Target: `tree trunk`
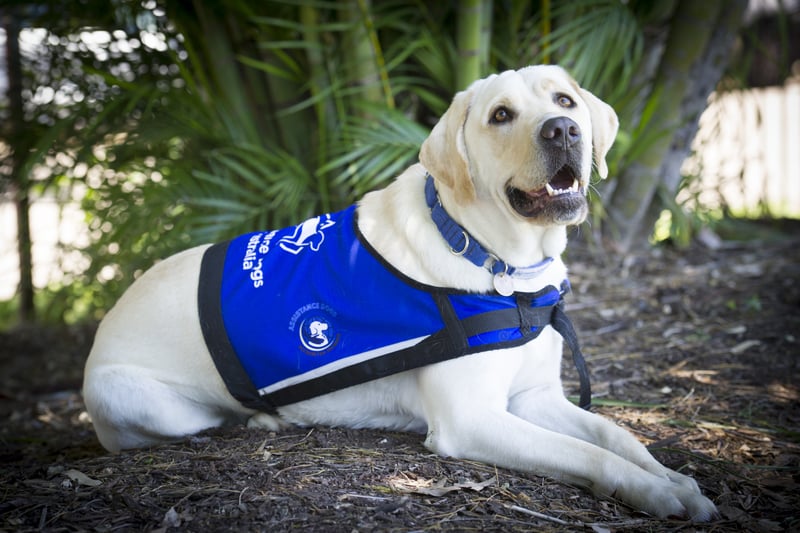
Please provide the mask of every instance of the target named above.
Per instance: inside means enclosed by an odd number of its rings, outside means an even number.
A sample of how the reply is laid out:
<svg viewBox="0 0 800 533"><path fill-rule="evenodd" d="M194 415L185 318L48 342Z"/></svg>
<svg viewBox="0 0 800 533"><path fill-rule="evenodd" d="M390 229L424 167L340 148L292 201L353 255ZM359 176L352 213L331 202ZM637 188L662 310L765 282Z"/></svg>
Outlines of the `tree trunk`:
<svg viewBox="0 0 800 533"><path fill-rule="evenodd" d="M659 188L640 227L641 231L634 240L641 242L646 242L656 222L665 208L665 199L674 199L678 193L682 178L681 169L683 163L690 154L692 142L699 128L699 118L708 105L708 98L718 83L728 63L731 49L741 23L744 12L747 6L747 0L728 1L726 8L721 12L703 56L693 66L689 76L689 86L681 106L681 116L687 118L686 122L675 131L672 142L664 159L659 175Z"/></svg>
<svg viewBox="0 0 800 533"><path fill-rule="evenodd" d="M747 0L730 1L712 0L700 2L693 0L681 0L677 5L670 27L670 32L654 83L651 96L653 113L649 120L650 128L659 128L635 162L628 166L619 177L612 196L607 201L605 208L609 216L604 227L604 235L623 251L645 246L659 211L654 205L657 191L664 185L664 192L675 191L680 180L680 165L687 154L706 98L718 81L724 67L723 58L738 27Z"/></svg>
<svg viewBox="0 0 800 533"><path fill-rule="evenodd" d="M19 320L23 323L35 321L34 289L32 278L32 242L30 230L29 180L24 171L24 163L28 148L24 133L25 129L22 95L22 75L19 42L19 23L13 11L6 11L3 17L3 25L6 36L6 49L10 122L8 143L12 146L11 165L11 185L17 212L17 233L20 280L18 292L19 296Z"/></svg>

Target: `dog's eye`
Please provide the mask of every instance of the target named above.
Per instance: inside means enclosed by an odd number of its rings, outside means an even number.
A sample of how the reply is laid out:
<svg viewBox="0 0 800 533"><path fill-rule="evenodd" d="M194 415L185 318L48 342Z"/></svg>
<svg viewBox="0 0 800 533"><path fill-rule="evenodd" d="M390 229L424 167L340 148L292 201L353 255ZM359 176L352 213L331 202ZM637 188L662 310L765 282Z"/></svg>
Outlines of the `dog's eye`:
<svg viewBox="0 0 800 533"><path fill-rule="evenodd" d="M575 106L574 100L570 97L564 94L555 94L555 103L562 107L567 108L571 108Z"/></svg>
<svg viewBox="0 0 800 533"><path fill-rule="evenodd" d="M501 107L496 109L491 118L490 121L493 124L500 124L508 122L513 118L511 113L506 107Z"/></svg>

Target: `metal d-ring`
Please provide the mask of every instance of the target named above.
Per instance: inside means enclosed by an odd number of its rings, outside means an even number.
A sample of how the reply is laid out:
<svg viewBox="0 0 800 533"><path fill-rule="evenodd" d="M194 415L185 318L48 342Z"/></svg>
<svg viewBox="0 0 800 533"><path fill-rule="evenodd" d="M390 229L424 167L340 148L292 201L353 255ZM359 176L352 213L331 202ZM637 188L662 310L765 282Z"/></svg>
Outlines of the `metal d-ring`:
<svg viewBox="0 0 800 533"><path fill-rule="evenodd" d="M508 264L504 262L503 261L504 270L502 273L503 276L505 276L509 275L509 272L510 268ZM496 259L499 261L499 258Z"/></svg>
<svg viewBox="0 0 800 533"><path fill-rule="evenodd" d="M463 256L466 252L469 246L470 242L469 236L465 231L461 231L465 241L465 243L463 247L462 250L458 251L455 250L451 247L450 249L451 253L457 256Z"/></svg>
<svg viewBox="0 0 800 533"><path fill-rule="evenodd" d="M499 257L491 252L487 252L487 258L484 264L484 268L486 268L489 272L493 274L497 274L508 275L510 269L508 264L503 261L501 261ZM494 268L496 264L501 264L505 270L502 272L495 272Z"/></svg>

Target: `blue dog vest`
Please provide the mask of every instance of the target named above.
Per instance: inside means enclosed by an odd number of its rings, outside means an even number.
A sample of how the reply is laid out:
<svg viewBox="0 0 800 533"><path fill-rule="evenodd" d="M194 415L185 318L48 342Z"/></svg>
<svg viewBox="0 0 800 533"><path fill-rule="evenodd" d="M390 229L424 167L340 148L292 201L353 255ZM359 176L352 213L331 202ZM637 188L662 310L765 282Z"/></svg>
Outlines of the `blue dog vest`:
<svg viewBox="0 0 800 533"><path fill-rule="evenodd" d="M291 228L247 234L208 248L202 260L198 298L201 327L214 362L232 396L248 407L272 413L276 408L392 374L473 353L524 344L536 338L545 326L567 320L562 310L562 295L568 288L566 281L561 289L551 286L535 293L516 293L510 296L478 294L429 286L413 281L385 262L358 232L354 206L343 211L313 218Z"/></svg>

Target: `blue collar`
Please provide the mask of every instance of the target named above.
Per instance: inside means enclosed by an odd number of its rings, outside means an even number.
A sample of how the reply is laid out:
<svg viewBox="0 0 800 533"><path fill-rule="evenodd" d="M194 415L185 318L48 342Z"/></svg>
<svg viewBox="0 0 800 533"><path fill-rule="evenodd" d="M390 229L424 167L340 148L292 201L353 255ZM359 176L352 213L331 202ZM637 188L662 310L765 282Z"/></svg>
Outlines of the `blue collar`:
<svg viewBox="0 0 800 533"><path fill-rule="evenodd" d="M517 267L509 265L493 254L485 250L478 241L474 238L449 215L442 205L436 190L433 177L427 173L425 193L427 205L431 210L431 216L443 237L447 241L452 253L464 257L478 267L485 268L496 276L503 276L507 275L519 279L532 279L542 273L553 261L553 257L547 257L538 263L523 267Z"/></svg>

